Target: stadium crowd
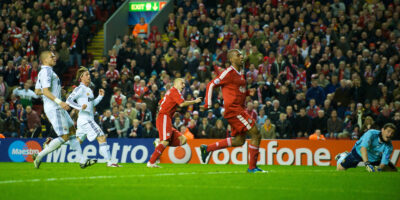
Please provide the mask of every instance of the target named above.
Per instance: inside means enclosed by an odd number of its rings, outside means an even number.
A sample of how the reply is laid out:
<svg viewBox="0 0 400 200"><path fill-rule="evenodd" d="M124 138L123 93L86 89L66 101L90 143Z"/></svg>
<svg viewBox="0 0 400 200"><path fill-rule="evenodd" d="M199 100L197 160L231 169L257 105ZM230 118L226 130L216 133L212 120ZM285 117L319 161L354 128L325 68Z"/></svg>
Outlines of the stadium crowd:
<svg viewBox="0 0 400 200"><path fill-rule="evenodd" d="M1 2L0 31L3 40L0 49L0 106L1 112L0 131L14 137L48 136L51 129L44 116L39 116L32 108L32 98L37 98L30 90L34 84L39 67L36 56L43 50L52 49L58 53L59 59L55 70L59 75L74 64L87 66L92 76L92 86L96 94L100 88L105 90L105 96L98 106L96 119L108 137L155 138L158 134L154 127L158 103L171 86L174 78L183 77L187 82L182 94L187 101L204 96L207 84L228 66L227 53L228 49L240 49L245 56L245 72L249 94L245 105L249 114L255 119L264 139L284 139L307 138L311 135L323 135L329 139L359 139L368 129L381 127L389 121L400 127L400 1L355 0L339 1L297 1L293 0L241 1L233 0L209 1L175 0L175 8L164 27L152 27L148 38L136 37L127 34L116 40L115 45L101 61L94 60L92 64L82 62L82 55L85 56L85 46L93 32L88 25L101 19L91 14L94 9L106 10L120 4L103 1L69 1L42 2L24 1L33 8L25 11L20 0L10 4ZM230 128L224 117L222 93L216 89L213 109L205 110L196 104L177 111L172 125L188 137L201 138L224 138L230 135ZM66 85L64 97L71 91L72 85ZM399 128L394 138L400 139ZM163 29L167 34L161 34L159 29Z"/></svg>

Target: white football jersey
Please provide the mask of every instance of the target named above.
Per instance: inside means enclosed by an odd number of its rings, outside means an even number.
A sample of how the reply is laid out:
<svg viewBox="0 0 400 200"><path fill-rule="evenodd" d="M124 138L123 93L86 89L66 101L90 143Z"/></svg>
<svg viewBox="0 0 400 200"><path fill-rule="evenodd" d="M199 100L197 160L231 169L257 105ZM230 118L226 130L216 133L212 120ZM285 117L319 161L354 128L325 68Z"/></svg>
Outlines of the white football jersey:
<svg viewBox="0 0 400 200"><path fill-rule="evenodd" d="M56 98L61 99L61 85L60 80L56 73L53 71L52 67L43 65L38 75L38 79L35 86L35 89L40 89L43 91L44 88L49 88L50 91ZM42 95L43 102L44 106L44 110L47 111L58 109L62 109L58 104L44 95Z"/></svg>
<svg viewBox="0 0 400 200"><path fill-rule="evenodd" d="M77 123L78 125L87 123L88 120L94 120L94 106L96 106L102 99L104 97L99 95L95 100L92 90L88 87L81 83L79 86L74 89L67 99L66 103L72 107L80 111L79 112ZM88 105L87 106L83 111L82 109L82 105L84 104Z"/></svg>

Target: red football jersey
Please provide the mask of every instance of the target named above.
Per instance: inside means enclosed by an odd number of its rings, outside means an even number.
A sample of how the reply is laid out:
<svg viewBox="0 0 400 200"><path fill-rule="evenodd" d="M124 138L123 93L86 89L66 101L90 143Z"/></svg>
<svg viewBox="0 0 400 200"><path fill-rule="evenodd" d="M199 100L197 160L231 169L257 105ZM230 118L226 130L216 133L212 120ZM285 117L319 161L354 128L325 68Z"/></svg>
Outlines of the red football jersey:
<svg viewBox="0 0 400 200"><path fill-rule="evenodd" d="M223 71L223 72L210 82L208 83L206 93L205 99L205 103L204 107L208 108L212 108L213 103L212 102L212 95L214 87L221 87L224 101L224 105L225 111L224 116L225 118L236 117L237 114L242 112L245 108L244 104L247 93L246 90L246 81L242 72L238 72L233 66L231 66Z"/></svg>
<svg viewBox="0 0 400 200"><path fill-rule="evenodd" d="M161 114L165 114L169 116L172 120L173 115L175 112L178 105L184 102L184 99L179 91L174 87L173 87L169 90L168 90L164 97L160 102L159 115Z"/></svg>

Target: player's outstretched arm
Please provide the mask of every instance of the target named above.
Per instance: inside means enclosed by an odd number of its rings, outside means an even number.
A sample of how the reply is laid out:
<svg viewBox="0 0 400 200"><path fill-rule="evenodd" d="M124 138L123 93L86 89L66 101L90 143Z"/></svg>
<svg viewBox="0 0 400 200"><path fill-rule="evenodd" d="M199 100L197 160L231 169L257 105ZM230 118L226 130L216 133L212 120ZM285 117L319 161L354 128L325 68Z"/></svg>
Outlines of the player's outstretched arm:
<svg viewBox="0 0 400 200"><path fill-rule="evenodd" d="M67 104L54 96L50 91L49 88L43 88L43 95L60 105L64 110L68 110L69 108L68 104Z"/></svg>
<svg viewBox="0 0 400 200"><path fill-rule="evenodd" d="M103 98L105 93L106 92L102 89L99 89L99 94L95 100L94 101L94 106L98 105Z"/></svg>
<svg viewBox="0 0 400 200"><path fill-rule="evenodd" d="M200 99L202 98L200 97L196 98L195 100L191 101L184 101L183 103L179 104L179 107L184 107L198 103L199 103L203 100Z"/></svg>
<svg viewBox="0 0 400 200"><path fill-rule="evenodd" d="M369 172L375 172L375 168L374 167L368 160L368 155L367 150L363 145L360 150L362 159L365 164L366 170Z"/></svg>

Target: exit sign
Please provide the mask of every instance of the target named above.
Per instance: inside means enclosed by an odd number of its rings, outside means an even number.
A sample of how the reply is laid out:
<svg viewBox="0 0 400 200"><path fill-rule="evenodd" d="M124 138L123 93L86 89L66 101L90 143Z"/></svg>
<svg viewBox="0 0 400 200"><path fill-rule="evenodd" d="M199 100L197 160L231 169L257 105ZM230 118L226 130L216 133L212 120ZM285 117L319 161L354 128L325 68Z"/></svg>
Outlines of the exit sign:
<svg viewBox="0 0 400 200"><path fill-rule="evenodd" d="M155 11L159 11L165 6L166 2L160 2L156 1L158 2L130 2L129 5L129 11L132 12L146 12Z"/></svg>

